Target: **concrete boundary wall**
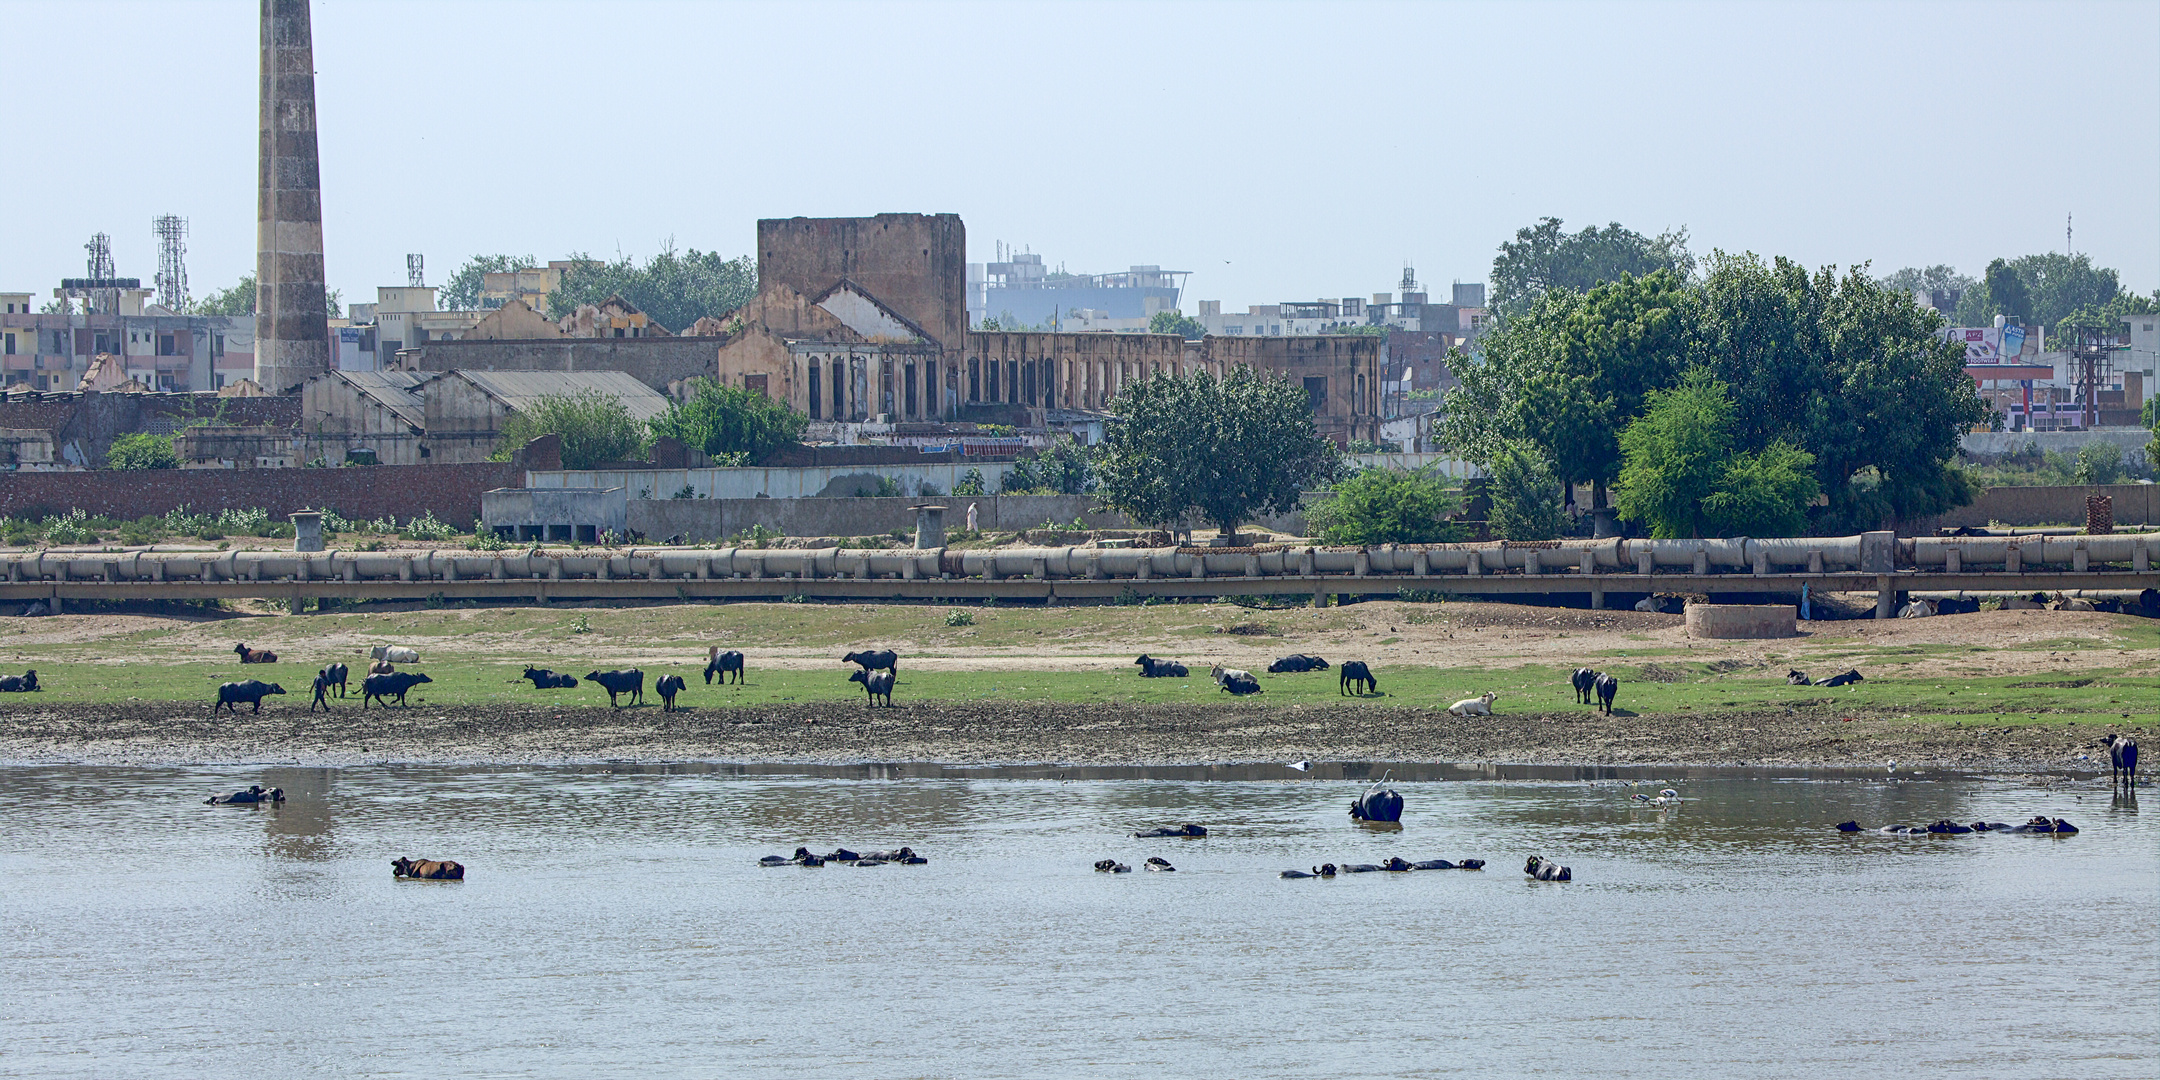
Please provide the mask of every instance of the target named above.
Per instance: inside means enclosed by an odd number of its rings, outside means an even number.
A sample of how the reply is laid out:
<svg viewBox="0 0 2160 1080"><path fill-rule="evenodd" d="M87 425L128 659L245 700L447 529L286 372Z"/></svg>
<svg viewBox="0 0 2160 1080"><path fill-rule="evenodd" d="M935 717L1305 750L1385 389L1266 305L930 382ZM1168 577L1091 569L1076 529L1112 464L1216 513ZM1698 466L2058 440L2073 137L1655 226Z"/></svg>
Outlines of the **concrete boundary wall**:
<svg viewBox="0 0 2160 1080"><path fill-rule="evenodd" d="M1920 536L1944 527L1985 526L1993 522L2008 526L2083 525L2086 517L2085 500L2089 495L2106 495L2112 498L2114 521L2119 526L2160 524L2160 485L2124 484L2117 485L1993 487L1984 490L1973 503L1936 517L1913 521L1906 531Z"/></svg>
<svg viewBox="0 0 2160 1080"><path fill-rule="evenodd" d="M1092 529L1125 529L1135 527L1124 515L1096 511L1094 497L1083 495L916 498L738 499L678 499L630 500L627 513L628 529L647 538L682 537L686 542L701 543L725 539L760 526L784 536L862 536L914 528L916 516L912 507L928 502L949 507L944 520L949 534L966 528L966 508L976 506L978 529L1011 532L1040 527L1050 521L1069 524L1077 518Z"/></svg>
<svg viewBox="0 0 2160 1080"><path fill-rule="evenodd" d="M2085 446L2100 443L2111 443L2122 449L2126 457L2141 455L2144 447L2151 437L2144 429L2134 427L2040 432L1976 432L1961 436L1960 445L1967 454L1997 456L2021 452L2029 443L2036 444L2043 452L2062 452L2073 453Z"/></svg>

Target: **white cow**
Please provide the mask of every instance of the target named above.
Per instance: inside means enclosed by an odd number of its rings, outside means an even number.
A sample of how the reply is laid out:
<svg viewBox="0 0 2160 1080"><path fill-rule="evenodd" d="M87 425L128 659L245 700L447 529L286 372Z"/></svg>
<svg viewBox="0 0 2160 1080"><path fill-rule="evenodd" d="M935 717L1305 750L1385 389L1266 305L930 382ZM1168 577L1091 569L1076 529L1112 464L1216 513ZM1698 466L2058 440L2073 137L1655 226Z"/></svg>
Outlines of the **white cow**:
<svg viewBox="0 0 2160 1080"><path fill-rule="evenodd" d="M1492 716L1491 706L1498 696L1493 692L1488 692L1477 698L1464 699L1449 706L1447 712L1457 716Z"/></svg>
<svg viewBox="0 0 2160 1080"><path fill-rule="evenodd" d="M370 648L370 659L381 660L395 664L399 663L410 664L419 662L419 654L413 648L398 646L377 646Z"/></svg>
<svg viewBox="0 0 2160 1080"><path fill-rule="evenodd" d="M1938 614L1935 605L1930 601L1919 599L1911 600L1897 615L1902 619L1909 619L1930 617Z"/></svg>

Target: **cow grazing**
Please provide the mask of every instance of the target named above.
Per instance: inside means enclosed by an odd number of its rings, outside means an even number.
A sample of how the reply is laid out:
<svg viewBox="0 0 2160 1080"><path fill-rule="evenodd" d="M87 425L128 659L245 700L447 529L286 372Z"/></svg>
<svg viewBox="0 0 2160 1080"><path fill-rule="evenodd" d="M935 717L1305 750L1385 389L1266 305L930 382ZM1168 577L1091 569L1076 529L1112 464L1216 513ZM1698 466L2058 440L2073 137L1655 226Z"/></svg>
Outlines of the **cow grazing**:
<svg viewBox="0 0 2160 1080"><path fill-rule="evenodd" d="M1864 677L1855 668L1814 684L1823 687L1840 687L1864 681Z"/></svg>
<svg viewBox="0 0 2160 1080"><path fill-rule="evenodd" d="M583 677L588 681L601 685L608 693L612 707L620 707L618 700L619 695L629 695L633 705L643 704L644 674L640 668L604 672L594 671Z"/></svg>
<svg viewBox="0 0 2160 1080"><path fill-rule="evenodd" d="M1449 706L1447 710L1450 714L1461 717L1476 716L1492 716L1492 704L1497 698L1497 692L1487 692L1479 697L1459 701Z"/></svg>
<svg viewBox="0 0 2160 1080"><path fill-rule="evenodd" d="M1524 872L1533 879L1543 881L1571 881L1571 869L1557 864L1538 856L1530 856L1526 862Z"/></svg>
<svg viewBox="0 0 2160 1080"><path fill-rule="evenodd" d="M391 663L403 663L407 664L418 663L420 658L416 650L408 647L379 645L370 648L370 658Z"/></svg>
<svg viewBox="0 0 2160 1080"><path fill-rule="evenodd" d="M686 680L678 675L671 674L661 677L655 684L655 691L663 698L663 712L677 711L674 698L686 688Z"/></svg>
<svg viewBox="0 0 2160 1080"><path fill-rule="evenodd" d="M520 678L531 681L535 689L575 688L579 682L577 677L565 674L556 673L549 669L527 666Z"/></svg>
<svg viewBox="0 0 2160 1080"><path fill-rule="evenodd" d="M746 671L744 653L735 650L721 651L717 645L709 648L708 662L703 671L705 684L711 685L717 673L723 686L728 683L730 673L734 674L734 682L741 683L745 680Z"/></svg>
<svg viewBox="0 0 2160 1080"><path fill-rule="evenodd" d="M1212 678L1218 683L1219 690L1225 690L1237 696L1263 692L1256 679L1249 671L1237 669L1228 669L1216 664L1211 671Z"/></svg>
<svg viewBox="0 0 2160 1080"><path fill-rule="evenodd" d="M247 680L240 682L229 682L221 684L218 690L218 701L213 707L213 715L222 707L236 714L236 704L242 702L251 703L253 712L259 713L263 697L271 695L283 695L287 692L278 684L262 682L258 680Z"/></svg>
<svg viewBox="0 0 2160 1080"><path fill-rule="evenodd" d="M1377 693L1377 681L1364 661L1345 661L1340 666L1338 679L1339 685L1339 695L1347 695L1351 693L1351 688L1354 684L1360 688L1355 692L1360 696Z"/></svg>
<svg viewBox="0 0 2160 1080"><path fill-rule="evenodd" d="M464 879L466 869L455 861L417 860L402 857L392 862L394 879L429 880L449 880L460 881Z"/></svg>
<svg viewBox="0 0 2160 1080"><path fill-rule="evenodd" d="M892 707L892 689L896 680L896 674L890 670L860 669L849 676L850 681L864 684L869 703L873 707L877 706L881 697L885 707Z"/></svg>
<svg viewBox="0 0 2160 1080"><path fill-rule="evenodd" d="M1813 680L1804 672L1789 669L1785 680L1788 685L1797 686L1814 686Z"/></svg>
<svg viewBox="0 0 2160 1080"><path fill-rule="evenodd" d="M390 673L367 676L362 683L364 710L370 700L378 701L387 709L390 698L394 697L400 706L407 706L406 695L413 686L432 682L431 678L423 673Z"/></svg>
<svg viewBox="0 0 2160 1080"><path fill-rule="evenodd" d="M1617 678L1609 674L1599 672L1594 683L1594 689L1600 707L1605 714L1612 715L1613 705L1619 684Z"/></svg>
<svg viewBox="0 0 2160 1080"><path fill-rule="evenodd" d="M2106 739L2112 771L2112 780L2134 788L2136 770L2139 752L2136 742L2126 737L2110 734Z"/></svg>
<svg viewBox="0 0 2160 1080"><path fill-rule="evenodd" d="M866 670L887 670L897 674L897 652L890 650L852 651L842 657L842 662L847 663L856 663Z"/></svg>
<svg viewBox="0 0 2160 1080"><path fill-rule="evenodd" d="M341 662L328 664L318 672L328 687L335 687L337 697L343 698L348 694L349 667Z"/></svg>
<svg viewBox="0 0 2160 1080"><path fill-rule="evenodd" d="M35 669L28 669L23 676L8 676L0 677L0 692L32 692L41 690Z"/></svg>
<svg viewBox="0 0 2160 1080"><path fill-rule="evenodd" d="M1330 664L1321 657L1304 654L1294 654L1279 659L1270 664L1266 671L1270 673L1299 673L1328 670Z"/></svg>
<svg viewBox="0 0 2160 1080"><path fill-rule="evenodd" d="M274 663L278 660L276 654L269 650L256 650L250 649L242 643L236 643L233 651L239 656L241 664L259 664Z"/></svg>
<svg viewBox="0 0 2160 1080"><path fill-rule="evenodd" d="M1184 678L1189 676L1189 670L1186 665L1170 661L1161 660L1142 654L1133 662L1141 668L1140 674L1144 678Z"/></svg>
<svg viewBox="0 0 2160 1080"><path fill-rule="evenodd" d="M1592 704L1592 692L1595 681L1600 673L1587 667L1575 670L1569 679L1576 695L1576 704Z"/></svg>

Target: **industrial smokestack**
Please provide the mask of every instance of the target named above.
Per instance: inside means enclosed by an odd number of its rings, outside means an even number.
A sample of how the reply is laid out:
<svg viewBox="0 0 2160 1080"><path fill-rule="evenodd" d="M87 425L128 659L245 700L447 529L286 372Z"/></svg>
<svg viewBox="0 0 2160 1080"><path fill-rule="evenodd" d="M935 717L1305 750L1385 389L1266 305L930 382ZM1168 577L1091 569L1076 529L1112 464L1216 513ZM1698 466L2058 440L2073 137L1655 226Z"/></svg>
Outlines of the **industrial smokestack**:
<svg viewBox="0 0 2160 1080"><path fill-rule="evenodd" d="M311 26L308 0L261 0L260 142L259 147L256 381L269 393L287 393L330 368Z"/></svg>

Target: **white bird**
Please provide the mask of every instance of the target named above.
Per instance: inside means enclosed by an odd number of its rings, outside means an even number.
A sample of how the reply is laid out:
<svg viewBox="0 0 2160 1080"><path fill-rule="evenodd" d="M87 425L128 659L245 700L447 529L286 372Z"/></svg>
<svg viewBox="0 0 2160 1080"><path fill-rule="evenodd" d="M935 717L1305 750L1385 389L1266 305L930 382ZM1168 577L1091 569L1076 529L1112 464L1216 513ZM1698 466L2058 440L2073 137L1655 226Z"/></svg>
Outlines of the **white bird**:
<svg viewBox="0 0 2160 1080"><path fill-rule="evenodd" d="M1665 788L1659 792L1661 798L1672 800L1678 800L1679 794L1676 790L1669 788Z"/></svg>
<svg viewBox="0 0 2160 1080"><path fill-rule="evenodd" d="M1301 761L1287 764L1286 767L1295 771L1304 772L1310 771L1311 767L1310 761Z"/></svg>

